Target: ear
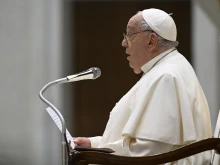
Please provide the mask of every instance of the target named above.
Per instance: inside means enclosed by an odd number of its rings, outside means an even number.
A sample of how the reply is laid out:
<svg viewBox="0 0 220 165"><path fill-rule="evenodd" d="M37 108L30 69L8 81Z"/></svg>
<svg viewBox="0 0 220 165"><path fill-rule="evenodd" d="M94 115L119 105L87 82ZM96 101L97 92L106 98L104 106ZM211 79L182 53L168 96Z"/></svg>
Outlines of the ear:
<svg viewBox="0 0 220 165"><path fill-rule="evenodd" d="M156 48L158 43L158 39L156 34L155 33L151 33L150 36L150 40L148 45L149 51L154 51Z"/></svg>

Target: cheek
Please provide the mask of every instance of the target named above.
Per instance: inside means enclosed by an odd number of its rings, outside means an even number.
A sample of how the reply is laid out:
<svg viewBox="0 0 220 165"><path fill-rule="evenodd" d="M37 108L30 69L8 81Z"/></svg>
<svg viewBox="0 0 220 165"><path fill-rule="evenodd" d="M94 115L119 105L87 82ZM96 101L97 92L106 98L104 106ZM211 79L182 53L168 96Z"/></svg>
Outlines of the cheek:
<svg viewBox="0 0 220 165"><path fill-rule="evenodd" d="M138 45L134 44L130 44L130 46L128 48L131 54L136 54L139 48L138 49Z"/></svg>

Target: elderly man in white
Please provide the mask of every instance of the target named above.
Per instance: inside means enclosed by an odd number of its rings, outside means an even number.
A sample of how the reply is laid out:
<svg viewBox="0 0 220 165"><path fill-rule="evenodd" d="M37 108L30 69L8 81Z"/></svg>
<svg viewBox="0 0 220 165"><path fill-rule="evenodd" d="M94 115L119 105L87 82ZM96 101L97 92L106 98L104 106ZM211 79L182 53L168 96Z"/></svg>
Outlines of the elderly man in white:
<svg viewBox="0 0 220 165"><path fill-rule="evenodd" d="M102 147L114 149L115 154L126 156L144 156L167 152L194 142L204 139L212 137L210 117L208 105L205 96L194 71L190 63L177 50L178 42L176 41L177 35L176 25L170 14L158 9L146 9L133 16L129 21L127 27L127 31L122 42L122 46L126 48L127 59L130 66L136 74L143 72L142 78L123 96L112 110L105 130L103 136L84 138L80 137L73 140L78 146L96 147ZM179 165L209 165L211 157L211 152L207 151L188 158L166 164Z"/></svg>

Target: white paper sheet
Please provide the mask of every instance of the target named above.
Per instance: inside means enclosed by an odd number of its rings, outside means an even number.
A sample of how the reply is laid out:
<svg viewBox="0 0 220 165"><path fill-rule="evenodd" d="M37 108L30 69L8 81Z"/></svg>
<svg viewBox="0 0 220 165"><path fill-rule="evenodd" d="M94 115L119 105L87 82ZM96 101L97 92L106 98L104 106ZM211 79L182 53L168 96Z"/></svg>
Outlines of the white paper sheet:
<svg viewBox="0 0 220 165"><path fill-rule="evenodd" d="M62 125L61 121L58 116L52 109L53 108L50 107L46 108L47 111L53 120L56 124L60 131L62 132ZM73 139L68 130L66 128L66 135L68 143L70 140L71 142L71 146L73 150L75 147L75 143L74 145Z"/></svg>

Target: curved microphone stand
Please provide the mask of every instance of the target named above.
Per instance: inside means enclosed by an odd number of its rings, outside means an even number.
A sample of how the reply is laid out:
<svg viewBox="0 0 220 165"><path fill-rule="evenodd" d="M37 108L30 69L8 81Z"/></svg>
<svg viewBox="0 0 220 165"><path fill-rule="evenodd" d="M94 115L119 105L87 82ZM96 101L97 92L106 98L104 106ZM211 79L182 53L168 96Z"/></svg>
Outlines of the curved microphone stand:
<svg viewBox="0 0 220 165"><path fill-rule="evenodd" d="M61 121L62 125L62 137L61 142L62 140L62 165L67 165L68 161L67 152L66 152L68 148L67 145L68 142L66 140L66 124L64 119L62 115L56 107L51 103L43 97L43 93L47 90L46 89L53 85L65 83L77 81L84 80L92 79L93 80L101 76L101 70L98 68L94 67L89 69L74 75L67 76L66 78L62 78L51 82L45 85L41 90L39 94L41 100L54 110L55 113L57 114Z"/></svg>
<svg viewBox="0 0 220 165"><path fill-rule="evenodd" d="M57 114L61 121L62 125L62 137L61 141L62 147L62 165L67 165L68 161L67 158L67 154L66 150L67 145L65 140L66 132L66 124L64 119L62 115L56 107L51 103L43 97L43 93L47 90L46 89L53 85L65 83L69 82L67 78L61 78L63 79L59 79L51 82L45 85L41 90L39 94L40 99L54 110L55 113Z"/></svg>

